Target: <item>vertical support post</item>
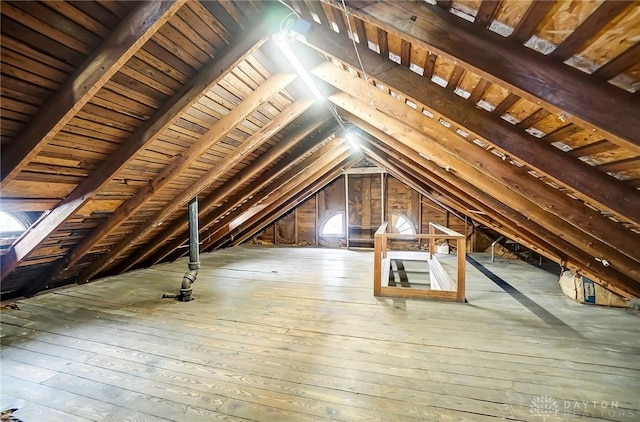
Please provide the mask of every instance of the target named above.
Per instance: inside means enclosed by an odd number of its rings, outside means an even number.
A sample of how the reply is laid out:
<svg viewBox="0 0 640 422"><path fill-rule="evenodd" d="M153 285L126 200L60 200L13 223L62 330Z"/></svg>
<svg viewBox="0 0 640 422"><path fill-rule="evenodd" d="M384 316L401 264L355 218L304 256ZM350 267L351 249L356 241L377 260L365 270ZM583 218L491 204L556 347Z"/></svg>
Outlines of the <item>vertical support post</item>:
<svg viewBox="0 0 640 422"><path fill-rule="evenodd" d="M429 241L429 259L432 260L435 252L435 239L434 235L435 233L435 229L430 223L429 225L429 236L430 234Z"/></svg>
<svg viewBox="0 0 640 422"><path fill-rule="evenodd" d="M463 236L462 238L458 238L457 243L457 302L465 302L465 281L466 271L465 267L466 263L466 238Z"/></svg>
<svg viewBox="0 0 640 422"><path fill-rule="evenodd" d="M385 214L385 202L386 198L385 181L385 173L381 172L380 174L381 180L381 220L380 224L385 221L388 221L388 217Z"/></svg>
<svg viewBox="0 0 640 422"><path fill-rule="evenodd" d="M423 231L423 205L422 203L423 197L421 193L418 193L419 197L418 216L418 228L417 233L422 235ZM418 246L421 250L422 244L422 238L418 238Z"/></svg>
<svg viewBox="0 0 640 422"><path fill-rule="evenodd" d="M349 199L348 178L348 174L346 173L344 174L345 182L345 229L346 243L346 247L348 248L350 247L349 234Z"/></svg>
<svg viewBox="0 0 640 422"><path fill-rule="evenodd" d="M381 288L382 266L382 235L377 233L374 236L374 282L373 284L374 296L381 296Z"/></svg>
<svg viewBox="0 0 640 422"><path fill-rule="evenodd" d="M298 217L298 209L297 207L293 210L294 214L294 242L297 246L299 242L298 222L299 224Z"/></svg>
<svg viewBox="0 0 640 422"><path fill-rule="evenodd" d="M315 246L318 247L319 245L319 233L320 229L319 224L319 204L318 199L319 195L317 192L315 195L315 225L314 223L315 231Z"/></svg>

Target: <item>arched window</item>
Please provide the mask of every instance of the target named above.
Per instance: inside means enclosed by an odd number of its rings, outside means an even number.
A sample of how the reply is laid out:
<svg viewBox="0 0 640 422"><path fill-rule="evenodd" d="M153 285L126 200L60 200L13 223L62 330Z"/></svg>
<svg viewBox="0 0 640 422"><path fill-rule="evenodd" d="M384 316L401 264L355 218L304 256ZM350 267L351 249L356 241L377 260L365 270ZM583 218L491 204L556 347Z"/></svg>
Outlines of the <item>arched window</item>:
<svg viewBox="0 0 640 422"><path fill-rule="evenodd" d="M339 213L335 214L326 220L321 229L320 234L322 236L344 236L344 212Z"/></svg>
<svg viewBox="0 0 640 422"><path fill-rule="evenodd" d="M21 233L26 230L26 226L15 217L9 213L0 210L0 234L10 234Z"/></svg>
<svg viewBox="0 0 640 422"><path fill-rule="evenodd" d="M391 213L391 225L395 232L402 234L415 234L415 229L413 225L407 217L401 214Z"/></svg>

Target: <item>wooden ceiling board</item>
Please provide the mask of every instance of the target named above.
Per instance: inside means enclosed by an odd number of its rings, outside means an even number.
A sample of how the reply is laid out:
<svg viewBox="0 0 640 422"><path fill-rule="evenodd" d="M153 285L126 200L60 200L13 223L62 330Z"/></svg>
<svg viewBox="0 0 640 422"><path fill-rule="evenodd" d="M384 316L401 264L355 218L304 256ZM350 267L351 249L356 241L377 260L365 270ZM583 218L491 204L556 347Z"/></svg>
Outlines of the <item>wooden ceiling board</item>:
<svg viewBox="0 0 640 422"><path fill-rule="evenodd" d="M610 83L628 91L637 94L640 90L640 62L635 65L633 65L623 73L614 78L609 81Z"/></svg>
<svg viewBox="0 0 640 422"><path fill-rule="evenodd" d="M466 71L457 87L462 90L470 94L474 91L473 90L477 85L480 80L480 76L472 72Z"/></svg>
<svg viewBox="0 0 640 422"><path fill-rule="evenodd" d="M89 31L90 31L104 39L109 34L109 27L105 23L104 13L94 16L90 15L88 10L83 11L79 9L82 5L72 4L70 2L58 1L45 1L44 3L50 8Z"/></svg>
<svg viewBox="0 0 640 422"><path fill-rule="evenodd" d="M482 0L453 0L451 3L451 8L459 10L471 16L475 17L482 3Z"/></svg>
<svg viewBox="0 0 640 422"><path fill-rule="evenodd" d="M590 130L584 130L568 136L562 139L562 143L563 142L572 148L576 148L580 147L602 140L603 138L602 134L596 131ZM613 150L618 149L618 147L610 143L609 142L608 147L609 150Z"/></svg>
<svg viewBox="0 0 640 422"><path fill-rule="evenodd" d="M510 29L505 33L497 32L504 36L510 35L513 30L520 22L533 2L532 0L512 1L503 1L500 6L494 21L499 23ZM493 24L490 28L496 27Z"/></svg>
<svg viewBox="0 0 640 422"><path fill-rule="evenodd" d="M496 84L491 84L486 90L482 98L482 100L488 103L495 108L509 95L509 91L500 86Z"/></svg>
<svg viewBox="0 0 640 422"><path fill-rule="evenodd" d="M17 2L3 2L2 14L24 25L37 31L48 38L61 44L81 54L88 55L97 45L100 41L99 37L87 40L84 34L73 33L72 28L59 29L60 25L55 19L55 15L61 16L41 3L35 2Z"/></svg>
<svg viewBox="0 0 640 422"><path fill-rule="evenodd" d="M533 128L542 133L542 136L549 134L562 127L566 125L566 119L564 122L556 114L552 114L547 117L541 120L532 126Z"/></svg>
<svg viewBox="0 0 640 422"><path fill-rule="evenodd" d="M596 9L601 5L604 0L582 0L578 1L572 0L560 2L558 8L535 33L537 37L555 46L561 43Z"/></svg>
<svg viewBox="0 0 640 422"><path fill-rule="evenodd" d="M640 2L635 1L632 6L627 9L621 14L612 20L606 29L601 33L579 53L579 57L582 59L580 68L590 72L605 64L632 46L640 41Z"/></svg>
<svg viewBox="0 0 640 422"><path fill-rule="evenodd" d="M157 110L154 104L148 104L144 102L141 102L139 97L131 94L131 89L128 88L122 92L111 87L105 87L94 96L91 101L93 103L109 109L113 109L119 111L120 113L130 115L145 120L151 117Z"/></svg>
<svg viewBox="0 0 640 422"><path fill-rule="evenodd" d="M522 121L533 114L539 107L539 106L527 100L521 98L508 110L508 114L514 119L518 121Z"/></svg>
<svg viewBox="0 0 640 422"><path fill-rule="evenodd" d="M454 69L455 65L453 62L441 56L438 56L433 68L433 72L432 81L435 77L439 78L446 83L449 79Z"/></svg>

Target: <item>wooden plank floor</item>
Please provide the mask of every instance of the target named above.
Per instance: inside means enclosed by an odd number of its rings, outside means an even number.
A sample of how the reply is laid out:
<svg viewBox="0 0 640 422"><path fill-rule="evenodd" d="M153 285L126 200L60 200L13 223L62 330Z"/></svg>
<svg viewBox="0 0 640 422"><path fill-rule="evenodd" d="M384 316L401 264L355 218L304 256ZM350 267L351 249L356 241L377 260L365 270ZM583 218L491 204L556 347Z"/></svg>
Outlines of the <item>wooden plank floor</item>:
<svg viewBox="0 0 640 422"><path fill-rule="evenodd" d="M160 298L163 292L177 292L187 264L185 260L84 285L67 288L16 302L21 309L2 311L1 408L19 408L13 415L24 421L194 421L233 420L287 421L340 420L394 421L431 420L485 421L499 419L532 421L589 420L640 421L640 318L629 311L579 305L561 295L556 277L522 262L501 260L492 265L487 254L473 254L473 258L509 284L496 284L471 265L467 265L467 304L373 298L372 293L372 252L362 251L301 248L241 247L204 255L192 302L184 303Z"/></svg>

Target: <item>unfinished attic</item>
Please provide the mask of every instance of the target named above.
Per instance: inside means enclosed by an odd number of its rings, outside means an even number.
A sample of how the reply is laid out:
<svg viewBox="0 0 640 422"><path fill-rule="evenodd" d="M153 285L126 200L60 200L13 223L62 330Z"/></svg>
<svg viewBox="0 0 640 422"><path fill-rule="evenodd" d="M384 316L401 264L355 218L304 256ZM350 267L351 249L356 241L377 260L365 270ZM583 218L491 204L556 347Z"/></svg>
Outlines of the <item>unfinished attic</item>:
<svg viewBox="0 0 640 422"><path fill-rule="evenodd" d="M380 420L640 421L640 192L640 1L492 0L412 1L339 0L89 1L1 1L1 189L0 194L1 310L0 410L4 421L168 420Z"/></svg>

